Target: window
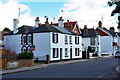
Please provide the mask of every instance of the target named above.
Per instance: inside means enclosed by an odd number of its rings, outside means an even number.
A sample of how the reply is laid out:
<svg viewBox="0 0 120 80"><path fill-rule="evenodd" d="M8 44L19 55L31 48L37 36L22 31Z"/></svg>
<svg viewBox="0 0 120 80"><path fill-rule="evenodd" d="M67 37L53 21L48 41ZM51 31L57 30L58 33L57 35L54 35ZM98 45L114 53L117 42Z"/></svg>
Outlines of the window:
<svg viewBox="0 0 120 80"><path fill-rule="evenodd" d="M79 44L79 37L76 36L75 39L75 44Z"/></svg>
<svg viewBox="0 0 120 80"><path fill-rule="evenodd" d="M57 33L53 33L53 43L58 43L58 34Z"/></svg>
<svg viewBox="0 0 120 80"><path fill-rule="evenodd" d="M66 34L65 37L65 44L68 44L68 38Z"/></svg>
<svg viewBox="0 0 120 80"><path fill-rule="evenodd" d="M22 52L27 52L27 51L26 47L22 47Z"/></svg>
<svg viewBox="0 0 120 80"><path fill-rule="evenodd" d="M27 52L31 52L30 47L28 47L27 50Z"/></svg>
<svg viewBox="0 0 120 80"><path fill-rule="evenodd" d="M24 36L22 38L22 43L25 44L26 44L27 40L27 38L28 37Z"/></svg>
<svg viewBox="0 0 120 80"><path fill-rule="evenodd" d="M69 43L72 44L72 36L69 36Z"/></svg>
<svg viewBox="0 0 120 80"><path fill-rule="evenodd" d="M68 48L65 48L65 57L68 57Z"/></svg>
<svg viewBox="0 0 120 80"><path fill-rule="evenodd" d="M53 48L53 58L58 58L58 48Z"/></svg>
<svg viewBox="0 0 120 80"><path fill-rule="evenodd" d="M28 36L28 40L27 38L28 44L31 44L31 40L32 40L31 36Z"/></svg>
<svg viewBox="0 0 120 80"><path fill-rule="evenodd" d="M79 56L79 48L75 48L75 55L78 56Z"/></svg>
<svg viewBox="0 0 120 80"><path fill-rule="evenodd" d="M95 38L90 38L90 45L95 45Z"/></svg>

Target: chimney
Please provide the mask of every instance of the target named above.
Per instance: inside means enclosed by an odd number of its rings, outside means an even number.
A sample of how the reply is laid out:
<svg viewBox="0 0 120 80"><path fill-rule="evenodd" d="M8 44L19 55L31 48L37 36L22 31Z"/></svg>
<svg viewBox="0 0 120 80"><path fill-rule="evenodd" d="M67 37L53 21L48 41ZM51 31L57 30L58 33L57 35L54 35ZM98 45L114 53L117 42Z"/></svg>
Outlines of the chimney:
<svg viewBox="0 0 120 80"><path fill-rule="evenodd" d="M64 27L64 25L63 21L65 21L61 18L63 17L61 16L58 21L58 26L60 27Z"/></svg>
<svg viewBox="0 0 120 80"><path fill-rule="evenodd" d="M53 22L50 23L53 24Z"/></svg>
<svg viewBox="0 0 120 80"><path fill-rule="evenodd" d="M35 27L39 27L39 24L38 26L40 19L39 21L39 17L36 17L35 23Z"/></svg>
<svg viewBox="0 0 120 80"><path fill-rule="evenodd" d="M84 25L84 31L83 35L86 36L88 35L88 32L87 25Z"/></svg>
<svg viewBox="0 0 120 80"><path fill-rule="evenodd" d="M114 33L115 32L115 28L114 27L110 27L110 29L109 29L111 33Z"/></svg>
<svg viewBox="0 0 120 80"><path fill-rule="evenodd" d="M66 21L69 23L69 20Z"/></svg>
<svg viewBox="0 0 120 80"><path fill-rule="evenodd" d="M49 24L48 19L47 17L46 20L45 24Z"/></svg>
<svg viewBox="0 0 120 80"><path fill-rule="evenodd" d="M14 31L13 29L13 34L16 34L18 31L17 27L18 29L18 20L17 19L13 19L13 27Z"/></svg>
<svg viewBox="0 0 120 80"><path fill-rule="evenodd" d="M102 22L100 20L98 24L99 26L97 27L102 28Z"/></svg>

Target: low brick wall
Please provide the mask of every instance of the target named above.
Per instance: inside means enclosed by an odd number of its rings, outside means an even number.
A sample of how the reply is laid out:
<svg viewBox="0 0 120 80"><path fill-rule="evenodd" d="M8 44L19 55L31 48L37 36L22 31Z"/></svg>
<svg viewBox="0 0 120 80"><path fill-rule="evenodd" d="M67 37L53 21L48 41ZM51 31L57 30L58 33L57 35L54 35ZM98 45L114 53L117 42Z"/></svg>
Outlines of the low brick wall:
<svg viewBox="0 0 120 80"><path fill-rule="evenodd" d="M33 66L34 64L34 59L30 59L32 60L19 60L18 63L19 67L24 67Z"/></svg>
<svg viewBox="0 0 120 80"><path fill-rule="evenodd" d="M12 61L8 61L5 59L0 59L0 70L5 69L11 69L19 67L27 67L35 65L34 64L34 59L26 60L20 60Z"/></svg>
<svg viewBox="0 0 120 80"><path fill-rule="evenodd" d="M6 66L7 60L5 59L0 58L0 70L5 69L6 69L6 68L7 64Z"/></svg>

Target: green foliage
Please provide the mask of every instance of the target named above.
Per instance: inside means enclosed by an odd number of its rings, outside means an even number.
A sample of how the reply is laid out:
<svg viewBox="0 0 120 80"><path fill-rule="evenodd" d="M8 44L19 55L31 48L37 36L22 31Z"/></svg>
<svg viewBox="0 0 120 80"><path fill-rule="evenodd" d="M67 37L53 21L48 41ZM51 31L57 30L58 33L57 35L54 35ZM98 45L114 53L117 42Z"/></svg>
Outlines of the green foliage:
<svg viewBox="0 0 120 80"><path fill-rule="evenodd" d="M12 31L8 28L4 28L3 31L8 32Z"/></svg>
<svg viewBox="0 0 120 80"><path fill-rule="evenodd" d="M111 6L116 5L115 9L112 11L111 16L114 16L116 14L120 14L120 1L115 2L113 1L108 1L108 4L111 8ZM120 29L120 16L118 16L118 27L116 28Z"/></svg>
<svg viewBox="0 0 120 80"><path fill-rule="evenodd" d="M18 59L33 59L34 56L32 52L21 52L20 54L19 52Z"/></svg>
<svg viewBox="0 0 120 80"><path fill-rule="evenodd" d="M90 52L94 52L95 51L94 49L93 51L91 46L88 46L88 51Z"/></svg>

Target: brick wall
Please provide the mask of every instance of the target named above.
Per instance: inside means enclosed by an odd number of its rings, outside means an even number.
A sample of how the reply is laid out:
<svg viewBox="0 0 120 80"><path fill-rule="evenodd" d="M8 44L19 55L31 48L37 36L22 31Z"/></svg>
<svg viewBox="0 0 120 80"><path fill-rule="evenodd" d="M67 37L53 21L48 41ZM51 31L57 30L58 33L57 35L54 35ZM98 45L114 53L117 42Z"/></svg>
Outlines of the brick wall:
<svg viewBox="0 0 120 80"><path fill-rule="evenodd" d="M34 59L30 60L20 60L18 61L19 67L27 67L35 65L34 64Z"/></svg>
<svg viewBox="0 0 120 80"><path fill-rule="evenodd" d="M0 58L0 70L5 69L6 69L6 64L7 60L5 59Z"/></svg>

